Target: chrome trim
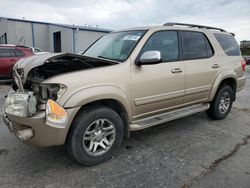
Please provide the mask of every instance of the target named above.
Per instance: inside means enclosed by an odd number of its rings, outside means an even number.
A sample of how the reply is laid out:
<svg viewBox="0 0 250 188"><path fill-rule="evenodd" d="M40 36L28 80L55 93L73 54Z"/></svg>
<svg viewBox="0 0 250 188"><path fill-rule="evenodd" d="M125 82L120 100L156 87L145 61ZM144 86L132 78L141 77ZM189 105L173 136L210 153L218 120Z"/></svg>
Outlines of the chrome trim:
<svg viewBox="0 0 250 188"><path fill-rule="evenodd" d="M184 90L179 90L181 91L172 92L156 95L144 97L135 99L134 101L136 106L152 103L171 99L184 96Z"/></svg>
<svg viewBox="0 0 250 188"><path fill-rule="evenodd" d="M210 90L212 86L210 85L205 85L207 86L196 87L188 89L185 90L185 95L189 95L197 93L205 92Z"/></svg>
<svg viewBox="0 0 250 188"><path fill-rule="evenodd" d="M167 111L167 110L171 110L175 108L186 107L184 106L190 105L194 105L198 103L204 103L208 101L208 98L205 98L197 100L191 102L185 103L178 105L165 108L159 109L161 110L156 110L140 114L132 117L132 119L136 121L138 119L142 117L146 117L145 116L147 117L152 115L153 114L159 113L163 113Z"/></svg>

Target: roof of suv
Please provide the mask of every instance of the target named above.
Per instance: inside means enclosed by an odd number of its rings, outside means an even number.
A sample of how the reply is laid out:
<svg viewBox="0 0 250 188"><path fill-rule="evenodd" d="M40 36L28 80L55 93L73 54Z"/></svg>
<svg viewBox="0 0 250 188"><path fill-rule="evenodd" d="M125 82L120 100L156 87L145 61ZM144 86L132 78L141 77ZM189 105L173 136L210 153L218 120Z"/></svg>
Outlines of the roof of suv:
<svg viewBox="0 0 250 188"><path fill-rule="evenodd" d="M195 31L204 30L202 31L206 30L206 31L210 30L214 32L216 32L228 34L232 34L234 37L234 34L232 33L230 33L225 30L221 28L214 27L202 25L193 24L181 23L169 22L167 23L166 23L161 26L147 26L137 27L121 30L120 31L138 30L149 30L154 29L169 28L174 29L172 28L179 30L183 29L186 30L193 30ZM117 32L116 30L115 32Z"/></svg>

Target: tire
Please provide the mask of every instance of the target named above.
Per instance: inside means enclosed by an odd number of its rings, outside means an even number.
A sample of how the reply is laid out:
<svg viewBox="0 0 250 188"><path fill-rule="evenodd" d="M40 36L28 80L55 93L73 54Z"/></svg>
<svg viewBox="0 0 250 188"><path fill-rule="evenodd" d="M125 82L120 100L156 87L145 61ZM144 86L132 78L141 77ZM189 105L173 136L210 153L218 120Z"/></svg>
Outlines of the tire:
<svg viewBox="0 0 250 188"><path fill-rule="evenodd" d="M103 106L93 106L85 109L79 112L76 117L72 124L67 140L67 146L69 153L73 159L85 166L93 166L104 162L111 159L116 150L120 147L124 137L124 133L123 122L121 118L117 112L107 107Z"/></svg>
<svg viewBox="0 0 250 188"><path fill-rule="evenodd" d="M232 107L234 92L232 88L228 85L222 85L224 86L220 87L215 96L213 100L210 104L210 108L207 111L208 116L213 119L218 120L224 119L229 113Z"/></svg>

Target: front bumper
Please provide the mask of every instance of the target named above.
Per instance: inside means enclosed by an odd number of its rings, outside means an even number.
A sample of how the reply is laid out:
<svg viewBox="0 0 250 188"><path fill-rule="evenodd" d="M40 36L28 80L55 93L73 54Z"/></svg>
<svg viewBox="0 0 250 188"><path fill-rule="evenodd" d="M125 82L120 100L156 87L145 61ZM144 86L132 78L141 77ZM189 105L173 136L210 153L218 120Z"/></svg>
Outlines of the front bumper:
<svg viewBox="0 0 250 188"><path fill-rule="evenodd" d="M32 129L32 130L34 134L30 139L24 141L20 140L27 144L36 146L45 147L51 146L62 145L64 144L67 136L68 131L70 127L71 123L74 118L80 107L76 107L76 108L65 109L68 115L69 120L67 126L64 128L57 128L51 127L45 123L46 120L45 115L45 111L40 111L35 114L31 117L19 117L11 115L9 115L4 112L4 116L3 118L5 123L8 127L11 132L13 132L16 137L20 139L18 136L19 132L28 129Z"/></svg>

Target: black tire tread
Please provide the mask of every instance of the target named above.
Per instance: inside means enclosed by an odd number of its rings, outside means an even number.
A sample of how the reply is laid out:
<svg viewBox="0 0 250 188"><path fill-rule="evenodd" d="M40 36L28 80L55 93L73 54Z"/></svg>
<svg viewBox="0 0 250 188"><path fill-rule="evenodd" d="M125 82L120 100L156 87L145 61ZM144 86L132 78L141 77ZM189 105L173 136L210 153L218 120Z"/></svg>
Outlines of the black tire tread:
<svg viewBox="0 0 250 188"><path fill-rule="evenodd" d="M220 86L216 93L216 95L215 95L213 100L210 104L210 106L209 110L206 111L208 116L212 119L216 120L220 120L225 118L229 113L231 109L233 101L232 100L233 100L234 92L231 86L227 85L223 85L221 86ZM219 99L220 95L225 91L227 90L230 94L231 96L231 103L229 109L224 115L220 114L218 107Z"/></svg>
<svg viewBox="0 0 250 188"><path fill-rule="evenodd" d="M121 144L123 140L124 135L123 126L122 120L118 113L112 109L102 105L96 105L92 106L88 106L88 107L82 109L76 116L72 123L67 140L66 146L67 145L68 152L72 158L80 163L85 166L93 166L104 162L108 160L113 156L114 152L118 149ZM95 157L89 155L82 149L83 150L78 149L80 148L79 144L80 144L79 140L77 140L77 136L79 136L79 131L86 129L89 124L88 125L89 120L94 121L95 118L103 114L112 117L112 119L116 121L118 125L116 127L116 133L117 135L115 141L112 146L108 152L101 156ZM84 124L85 121L88 124Z"/></svg>

